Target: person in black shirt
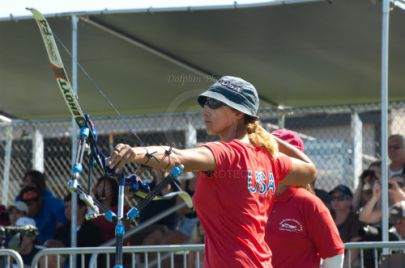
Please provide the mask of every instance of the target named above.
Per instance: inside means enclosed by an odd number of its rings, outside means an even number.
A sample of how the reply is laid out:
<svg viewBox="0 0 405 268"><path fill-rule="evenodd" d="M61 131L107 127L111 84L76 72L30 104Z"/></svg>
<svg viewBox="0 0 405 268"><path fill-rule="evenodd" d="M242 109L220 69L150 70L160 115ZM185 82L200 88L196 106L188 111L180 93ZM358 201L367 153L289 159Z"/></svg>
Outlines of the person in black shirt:
<svg viewBox="0 0 405 268"><path fill-rule="evenodd" d="M96 225L90 221L85 221L85 215L87 211L87 208L84 202L80 199L78 199L77 224L77 247L93 247L98 246L103 243L102 233ZM55 239L61 241L68 248L71 244L71 195L69 194L64 198L65 206L65 214L69 223L57 229ZM85 262L86 263L85 267L88 267L90 256L86 255ZM76 267L81 267L80 258L78 258L78 263Z"/></svg>

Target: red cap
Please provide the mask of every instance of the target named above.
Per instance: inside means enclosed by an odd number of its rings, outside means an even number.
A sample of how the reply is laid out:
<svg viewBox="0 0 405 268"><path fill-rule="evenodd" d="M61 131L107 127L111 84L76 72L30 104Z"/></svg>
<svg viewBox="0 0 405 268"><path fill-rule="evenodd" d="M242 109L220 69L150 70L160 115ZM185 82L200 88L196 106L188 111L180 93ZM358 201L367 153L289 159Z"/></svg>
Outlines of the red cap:
<svg viewBox="0 0 405 268"><path fill-rule="evenodd" d="M298 135L296 132L290 130L284 129L280 129L273 131L271 134L278 138L294 146L301 151L304 152L304 145L302 140Z"/></svg>

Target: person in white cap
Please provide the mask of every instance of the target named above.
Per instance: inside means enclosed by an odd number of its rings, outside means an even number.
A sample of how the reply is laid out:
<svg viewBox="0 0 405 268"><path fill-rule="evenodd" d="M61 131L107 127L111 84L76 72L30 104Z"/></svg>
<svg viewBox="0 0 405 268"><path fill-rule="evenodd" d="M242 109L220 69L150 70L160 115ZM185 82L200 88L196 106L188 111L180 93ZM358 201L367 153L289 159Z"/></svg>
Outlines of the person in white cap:
<svg viewBox="0 0 405 268"><path fill-rule="evenodd" d="M10 205L8 210L10 225L12 226L16 226L16 223L19 218L26 217L26 216L28 212L28 207L25 202L21 201L15 201L14 203Z"/></svg>
<svg viewBox="0 0 405 268"><path fill-rule="evenodd" d="M29 266L29 268L34 257L39 251L35 244L38 231L36 227L35 221L34 219L24 216L17 219L16 223L16 227L21 227L21 230L14 235L8 243L8 247L13 249L17 251L21 255L24 265Z"/></svg>

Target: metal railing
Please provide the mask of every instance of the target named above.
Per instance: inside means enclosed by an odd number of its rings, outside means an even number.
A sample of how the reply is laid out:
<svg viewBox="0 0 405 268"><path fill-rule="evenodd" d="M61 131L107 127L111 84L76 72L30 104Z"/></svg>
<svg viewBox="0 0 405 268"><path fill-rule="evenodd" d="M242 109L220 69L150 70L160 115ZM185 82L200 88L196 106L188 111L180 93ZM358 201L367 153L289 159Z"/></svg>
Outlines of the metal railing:
<svg viewBox="0 0 405 268"><path fill-rule="evenodd" d="M371 250L373 260L373 264L375 268L379 267L380 261L380 257L384 255L381 253L381 249L387 249L389 254L392 254L392 251L396 249L405 252L405 241L385 242L371 242L357 242L345 243L345 250L347 259L350 260L352 259L352 249L360 250L360 253L358 257L359 264L361 268L370 266L365 266L364 260L365 258L365 250ZM352 261L348 261L348 267L351 268L352 266Z"/></svg>
<svg viewBox="0 0 405 268"><path fill-rule="evenodd" d="M126 267L156 267L160 268L163 260L168 259L170 262L170 267L178 267L178 264L175 266L175 255L182 257L182 267L188 267L187 257L192 253L195 253L196 267L199 268L202 260L201 251L204 251L204 244L188 244L186 245L175 245L153 246L127 246L123 248L124 254L130 254L129 264L125 263ZM106 255L106 259L102 261L106 268L112 267L111 260L114 259L109 256L115 253L115 247L81 247L79 248L49 248L42 250L36 254L32 262L32 268L37 268L41 258L45 258L45 265L47 268L47 259L51 256L69 256L71 260L73 255L79 255L77 260L81 263L81 267L85 267L85 259L86 255L95 254L93 253ZM97 259L92 263L87 267L99 267ZM150 254L156 254L156 256L150 256ZM144 259L141 262L140 259ZM71 267L73 267L71 262Z"/></svg>
<svg viewBox="0 0 405 268"><path fill-rule="evenodd" d="M127 254L126 267L161 267L163 261L168 261L169 267L189 267L188 259L191 253L195 259L193 266L199 268L203 260L201 254L205 248L203 244L187 244L185 245L140 246L130 246L124 247L123 252ZM87 266L85 265L86 261L86 257L97 253L100 257L104 257L103 264L107 268L113 267L111 255L115 253L115 247L82 247L80 248L51 248L43 249L35 255L32 264L32 268L37 268L42 257L43 258L45 266L55 268L63 267L59 260L69 257L72 261L72 256L78 255L78 262L82 267L99 267L97 258L92 259ZM405 253L405 241L396 241L394 242L360 242L346 243L345 246L346 257L350 260L352 256L351 250L359 250L358 261L357 267L370 267L370 265L365 265L364 260L365 255L364 250L370 250L373 254L373 267L379 267L382 259L388 255L381 254L383 248L391 255L393 251ZM10 257L15 259L17 267L24 268L21 256L16 251L8 249L0 249L0 258L8 255L7 262L3 262L1 267L10 267L11 262ZM56 266L51 266L47 259L54 255L58 261ZM175 260L175 255L181 258L180 262ZM353 267L353 265L349 260L348 267ZM71 268L76 266L71 263Z"/></svg>
<svg viewBox="0 0 405 268"><path fill-rule="evenodd" d="M24 268L24 266L22 258L18 252L14 250L8 249L0 249L0 267L15 267ZM11 259L12 259L17 263L13 263Z"/></svg>

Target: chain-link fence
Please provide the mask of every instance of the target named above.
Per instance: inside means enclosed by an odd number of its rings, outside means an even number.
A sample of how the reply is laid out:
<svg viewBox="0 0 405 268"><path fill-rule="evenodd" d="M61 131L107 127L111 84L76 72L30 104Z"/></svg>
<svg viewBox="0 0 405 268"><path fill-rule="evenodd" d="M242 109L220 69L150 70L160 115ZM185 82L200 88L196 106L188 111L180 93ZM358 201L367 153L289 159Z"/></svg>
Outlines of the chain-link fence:
<svg viewBox="0 0 405 268"><path fill-rule="evenodd" d="M280 109L268 108L260 110L260 117L263 125L269 130L280 127L284 127L297 131L303 137L306 152L313 160L318 168L317 188L329 190L339 183L343 183L353 188L354 184L354 178L371 162L379 158L380 150L380 114L379 105L375 104L368 105L332 106ZM2 195L2 202L8 204L13 200L20 189L21 180L26 171L32 169L43 170L47 176L47 185L57 196L62 197L67 193L66 183L72 174L71 169L72 158L71 121L52 120L44 121L16 121L0 124L0 160ZM199 113L177 113L145 116L121 117L101 117L93 118L98 134L98 143L101 150L105 155L109 155L114 145L121 142L142 145L152 145L167 144L182 148L210 140L216 139L206 135L204 128L204 124ZM390 112L389 133L405 134L405 102L390 103ZM87 185L86 181L89 171L88 166L84 171L81 181L82 185ZM101 174L96 170L93 179Z"/></svg>

